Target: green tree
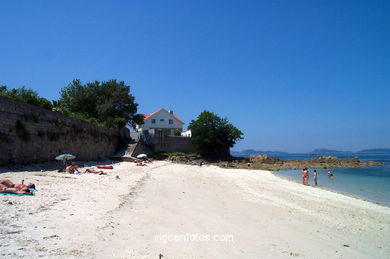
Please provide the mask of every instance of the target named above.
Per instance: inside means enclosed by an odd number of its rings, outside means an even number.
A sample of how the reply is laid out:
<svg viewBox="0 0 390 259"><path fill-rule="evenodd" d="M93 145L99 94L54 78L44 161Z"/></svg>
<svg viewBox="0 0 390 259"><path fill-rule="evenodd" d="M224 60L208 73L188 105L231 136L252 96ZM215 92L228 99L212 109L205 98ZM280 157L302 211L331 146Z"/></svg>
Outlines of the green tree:
<svg viewBox="0 0 390 259"><path fill-rule="evenodd" d="M90 121L95 121L108 127L122 127L129 123L139 122L140 115L136 114L138 105L135 101L134 96L130 94L130 86L126 85L123 81L117 82L116 80L102 81L104 82L95 81L90 83L82 84L80 80L76 79L66 87L61 90L61 99L55 104L57 105L56 109L65 113L68 112L76 117L83 118Z"/></svg>
<svg viewBox="0 0 390 259"><path fill-rule="evenodd" d="M221 118L215 114L211 112L207 111L203 111L196 120L192 120L188 128L191 129L192 135L192 142L195 147L199 150L201 154L210 157L221 157L229 155L230 157L230 148L234 146L237 141L243 138L243 133L229 122L227 118Z"/></svg>
<svg viewBox="0 0 390 259"><path fill-rule="evenodd" d="M47 109L51 110L53 106L52 105L50 101L44 98L39 96L37 92L29 88L24 87L18 88L8 89L7 86L0 86L0 95L3 96L11 98L20 100L30 104L34 105Z"/></svg>

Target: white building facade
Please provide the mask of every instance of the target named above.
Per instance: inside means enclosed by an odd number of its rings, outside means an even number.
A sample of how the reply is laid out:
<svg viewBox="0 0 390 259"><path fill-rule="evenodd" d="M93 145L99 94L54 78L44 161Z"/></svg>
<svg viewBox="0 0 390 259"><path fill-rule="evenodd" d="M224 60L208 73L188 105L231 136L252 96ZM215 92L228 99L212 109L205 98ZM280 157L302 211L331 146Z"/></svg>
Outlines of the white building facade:
<svg viewBox="0 0 390 259"><path fill-rule="evenodd" d="M136 131L142 131L152 129L171 129L171 134L173 135L176 129L182 132L184 123L179 118L179 117L173 114L173 111L168 111L162 108L148 115L144 115L144 124L138 125L136 125Z"/></svg>
<svg viewBox="0 0 390 259"><path fill-rule="evenodd" d="M181 133L181 136L186 137L192 137L192 133L190 129Z"/></svg>

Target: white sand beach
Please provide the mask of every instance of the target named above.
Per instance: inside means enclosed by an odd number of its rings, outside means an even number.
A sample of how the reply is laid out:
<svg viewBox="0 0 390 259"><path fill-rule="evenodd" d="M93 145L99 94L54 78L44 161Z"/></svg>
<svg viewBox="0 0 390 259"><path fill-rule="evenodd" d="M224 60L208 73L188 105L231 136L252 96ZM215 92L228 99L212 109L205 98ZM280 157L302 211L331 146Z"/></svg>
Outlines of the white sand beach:
<svg viewBox="0 0 390 259"><path fill-rule="evenodd" d="M17 171L0 173L0 178L20 183L22 179L36 184L38 192L32 197L24 196L20 197L0 195L1 210L0 239L0 258L20 257L75 258L160 258L194 258L289 258L293 257L312 258L390 258L390 208L317 188L305 186L279 178L268 171L223 169L213 166L190 166L158 161L145 167L138 167L131 163L117 163L107 176L87 174L79 176L39 170L39 166L24 167ZM210 242L204 241L205 235L210 235ZM224 242L213 239L229 239Z"/></svg>

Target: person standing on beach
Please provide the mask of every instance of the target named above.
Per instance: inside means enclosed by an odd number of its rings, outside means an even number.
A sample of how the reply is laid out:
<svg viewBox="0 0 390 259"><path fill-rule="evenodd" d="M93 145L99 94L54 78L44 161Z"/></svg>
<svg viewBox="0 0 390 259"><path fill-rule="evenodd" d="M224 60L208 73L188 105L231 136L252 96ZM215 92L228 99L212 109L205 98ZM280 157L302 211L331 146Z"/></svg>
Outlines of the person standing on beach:
<svg viewBox="0 0 390 259"><path fill-rule="evenodd" d="M309 171L306 167L305 172L305 185L309 185Z"/></svg>
<svg viewBox="0 0 390 259"><path fill-rule="evenodd" d="M309 173L307 168L303 168L301 172L302 176L302 184L304 185L308 185L309 177Z"/></svg>
<svg viewBox="0 0 390 259"><path fill-rule="evenodd" d="M315 186L317 186L317 172L315 169L313 173L313 178Z"/></svg>

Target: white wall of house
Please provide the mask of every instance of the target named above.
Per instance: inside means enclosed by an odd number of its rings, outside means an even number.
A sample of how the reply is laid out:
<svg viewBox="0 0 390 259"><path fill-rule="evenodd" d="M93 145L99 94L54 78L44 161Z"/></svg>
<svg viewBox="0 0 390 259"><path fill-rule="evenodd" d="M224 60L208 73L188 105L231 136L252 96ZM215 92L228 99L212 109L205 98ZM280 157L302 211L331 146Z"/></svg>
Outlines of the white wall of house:
<svg viewBox="0 0 390 259"><path fill-rule="evenodd" d="M192 135L191 130L188 130L183 132L182 131L181 136L186 137L192 137Z"/></svg>
<svg viewBox="0 0 390 259"><path fill-rule="evenodd" d="M182 130L184 123L177 119L165 109L161 109L155 114L148 118L144 120L144 124L140 125L137 125L136 130L139 131L151 129L177 129Z"/></svg>

